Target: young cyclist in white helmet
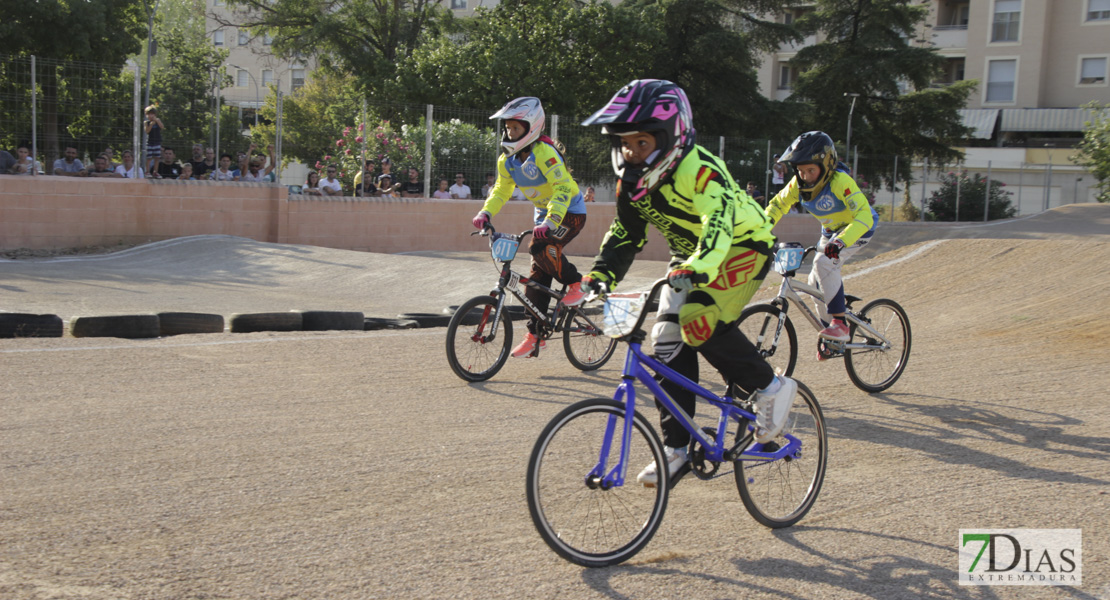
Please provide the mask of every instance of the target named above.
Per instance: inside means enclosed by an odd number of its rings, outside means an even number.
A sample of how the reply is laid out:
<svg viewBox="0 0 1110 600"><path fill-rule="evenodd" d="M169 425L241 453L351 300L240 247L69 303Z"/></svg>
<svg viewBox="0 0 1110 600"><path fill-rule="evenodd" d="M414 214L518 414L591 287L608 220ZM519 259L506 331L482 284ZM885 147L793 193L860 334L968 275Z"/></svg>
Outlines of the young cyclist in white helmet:
<svg viewBox="0 0 1110 600"><path fill-rule="evenodd" d="M647 227L652 224L664 234L672 255L668 278L670 285L662 291L652 337L656 357L692 380L698 381L698 352L727 379L749 393L756 392L757 418L756 442L768 442L781 432L798 386L789 378L778 376L734 324L766 275L775 238L760 206L733 180L722 160L695 143L691 108L683 90L669 81L646 79L627 83L607 104L582 124L602 126L602 132L611 138L613 167L617 177L617 215L582 286L596 291L615 287L647 241ZM688 432L671 416L663 411L661 425L668 465L664 477L674 473L687 460ZM695 413L695 396L674 383L663 382L663 388L690 417ZM645 485L657 484L659 468L653 461L636 478Z"/></svg>
<svg viewBox="0 0 1110 600"><path fill-rule="evenodd" d="M558 143L543 134L545 115L539 98L521 97L510 101L489 118L503 120L502 154L498 159L496 180L482 209L472 220L474 226L481 230L513 195L514 189L519 189L534 205L534 227L528 253L532 256L530 279L550 288L553 278L568 286L562 301L567 306L579 305L585 296L579 284L583 276L564 254L564 247L580 233L586 221L586 206L578 187L568 170ZM537 322L530 317L526 337L512 352L513 357L531 357L538 351ZM542 311L546 311L551 297L529 286L525 292L526 297Z"/></svg>
<svg viewBox="0 0 1110 600"><path fill-rule="evenodd" d="M778 160L790 166L794 176L768 203L764 213L776 224L798 201L822 224L821 237L808 280L811 285L816 285L824 292L826 303L816 302L817 311L827 327L820 332L820 338L847 342L851 336L845 320L846 304L841 269L845 261L855 254L871 240L878 222L877 215L843 163L839 163L832 139L821 131L810 131L797 137ZM818 350L818 360L825 360L829 356Z"/></svg>

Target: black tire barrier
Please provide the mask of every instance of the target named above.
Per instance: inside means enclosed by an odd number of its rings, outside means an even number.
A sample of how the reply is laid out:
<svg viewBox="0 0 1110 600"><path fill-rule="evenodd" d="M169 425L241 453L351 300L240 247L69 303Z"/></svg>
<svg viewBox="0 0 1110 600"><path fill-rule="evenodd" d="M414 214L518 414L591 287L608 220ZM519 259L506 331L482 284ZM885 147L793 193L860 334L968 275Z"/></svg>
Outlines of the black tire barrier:
<svg viewBox="0 0 1110 600"><path fill-rule="evenodd" d="M512 304L505 307L506 310L511 321L519 321L528 319L528 314L524 306ZM458 310L459 305L452 305L443 309L444 314L451 316ZM473 322L463 324L474 324Z"/></svg>
<svg viewBox="0 0 1110 600"><path fill-rule="evenodd" d="M397 316L399 320L411 320L416 322L420 328L442 327L446 327L450 321L451 315L431 313L405 313Z"/></svg>
<svg viewBox="0 0 1110 600"><path fill-rule="evenodd" d="M203 313L181 312L164 312L158 314L160 325L160 335L164 337L185 334L197 334L224 333L225 323L223 315Z"/></svg>
<svg viewBox="0 0 1110 600"><path fill-rule="evenodd" d="M368 331L372 330L395 329L412 329L419 328L419 324L415 321L409 320L382 318L366 317L364 324L364 329Z"/></svg>
<svg viewBox="0 0 1110 600"><path fill-rule="evenodd" d="M50 314L0 313L0 338L43 337L62 337L64 329L63 321L59 316Z"/></svg>
<svg viewBox="0 0 1110 600"><path fill-rule="evenodd" d="M365 317L363 312L339 311L301 311L303 331L351 330L365 330Z"/></svg>
<svg viewBox="0 0 1110 600"><path fill-rule="evenodd" d="M276 312L274 313L257 313L233 314L230 319L230 332L235 333L246 333L268 331L277 331L282 332L301 331L303 327L303 321L302 314L298 312Z"/></svg>
<svg viewBox="0 0 1110 600"><path fill-rule="evenodd" d="M145 314L143 315L129 315L76 317L70 321L70 331L72 336L76 338L85 337L112 337L130 339L155 338L160 336L161 330L159 317L155 314Z"/></svg>

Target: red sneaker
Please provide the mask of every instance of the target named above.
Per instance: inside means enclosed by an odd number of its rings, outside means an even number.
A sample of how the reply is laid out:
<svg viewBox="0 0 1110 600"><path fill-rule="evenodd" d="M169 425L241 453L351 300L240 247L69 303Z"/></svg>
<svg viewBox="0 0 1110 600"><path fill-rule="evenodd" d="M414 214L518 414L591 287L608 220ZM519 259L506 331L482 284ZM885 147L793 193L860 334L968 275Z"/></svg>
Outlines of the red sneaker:
<svg viewBox="0 0 1110 600"><path fill-rule="evenodd" d="M512 350L512 357L529 357L536 351L537 343L537 337L533 333L529 332L525 336L524 340ZM539 348L545 348L545 342L539 339Z"/></svg>
<svg viewBox="0 0 1110 600"><path fill-rule="evenodd" d="M581 288L580 281L569 286L561 300L562 303L566 306L576 306L582 303L586 294Z"/></svg>
<svg viewBox="0 0 1110 600"><path fill-rule="evenodd" d="M838 319L833 319L832 324L819 332L819 337L827 339L846 342L850 340L850 334L847 325L842 321Z"/></svg>

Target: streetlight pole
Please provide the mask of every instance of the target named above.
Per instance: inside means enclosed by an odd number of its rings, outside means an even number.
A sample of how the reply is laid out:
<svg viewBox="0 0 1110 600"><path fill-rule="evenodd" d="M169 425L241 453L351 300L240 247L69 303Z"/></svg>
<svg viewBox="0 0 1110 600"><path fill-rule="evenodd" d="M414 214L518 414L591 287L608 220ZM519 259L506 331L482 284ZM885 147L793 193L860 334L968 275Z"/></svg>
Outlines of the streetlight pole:
<svg viewBox="0 0 1110 600"><path fill-rule="evenodd" d="M249 78L254 85L256 92L255 121L255 126L259 126L259 115L261 103L260 102L260 89L257 80L254 78L252 73L248 70L233 64L228 65L238 70L247 72Z"/></svg>
<svg viewBox="0 0 1110 600"><path fill-rule="evenodd" d="M851 97L851 103L848 117L847 134L847 138L846 142L847 148L847 154L850 154L852 149L851 143L852 121L854 106L859 95L858 93L845 93L844 97Z"/></svg>

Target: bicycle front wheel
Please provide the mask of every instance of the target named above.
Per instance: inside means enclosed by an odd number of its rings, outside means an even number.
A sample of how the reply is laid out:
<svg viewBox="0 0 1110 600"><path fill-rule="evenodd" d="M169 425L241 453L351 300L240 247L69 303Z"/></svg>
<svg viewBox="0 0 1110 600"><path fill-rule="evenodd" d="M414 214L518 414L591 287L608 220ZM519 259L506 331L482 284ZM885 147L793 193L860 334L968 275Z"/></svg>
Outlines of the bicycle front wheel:
<svg viewBox="0 0 1110 600"><path fill-rule="evenodd" d="M778 307L768 304L759 304L745 308L738 322L738 326L747 339L755 345L760 354L772 367L777 375L791 376L796 365L798 352L796 331L788 316L784 316L780 328L780 317L782 310Z"/></svg>
<svg viewBox="0 0 1110 600"><path fill-rule="evenodd" d="M497 298L490 296L477 296L460 305L448 324L446 342L447 359L453 371L462 379L471 382L488 380L500 370L509 356L513 335L511 324L507 310L502 310L496 334L492 334Z"/></svg>
<svg viewBox="0 0 1110 600"><path fill-rule="evenodd" d="M580 370L587 371L596 370L605 364L612 356L616 350L617 340L609 337L602 332L601 328L579 309L576 307L571 309L564 323L563 342L565 353L570 363Z"/></svg>
<svg viewBox="0 0 1110 600"><path fill-rule="evenodd" d="M564 409L546 426L536 442L528 464L526 487L528 507L534 524L542 538L558 555L571 562L588 567L601 567L617 564L633 556L647 544L661 523L668 499L669 485L657 485L648 489L637 482L634 473L654 460L658 464L664 464L663 446L656 433L640 413L634 413L624 484L604 489L599 478L589 477L601 459L604 464L602 477L619 463L621 452L621 438L626 418L625 405L612 400L597 398L579 402ZM613 433L611 448L604 457L601 450L606 432L610 426Z"/></svg>
<svg viewBox="0 0 1110 600"><path fill-rule="evenodd" d="M888 389L899 379L906 366L910 352L912 339L908 317L900 305L889 299L875 299L863 307L856 315L883 337L879 339L865 328L854 323L850 325L851 344L867 344L867 348L845 350L845 366L850 379L860 389L870 393L875 393Z"/></svg>
<svg viewBox="0 0 1110 600"><path fill-rule="evenodd" d="M747 510L756 521L770 528L780 528L794 525L809 511L820 492L827 464L827 442L825 425L822 412L814 395L804 384L798 382L798 391L782 433L779 437L763 445L761 452L772 452L784 446L794 438L802 444L797 451L777 460L746 459L742 456L735 464L735 478L740 496ZM746 432L741 427L737 434L738 439Z"/></svg>

